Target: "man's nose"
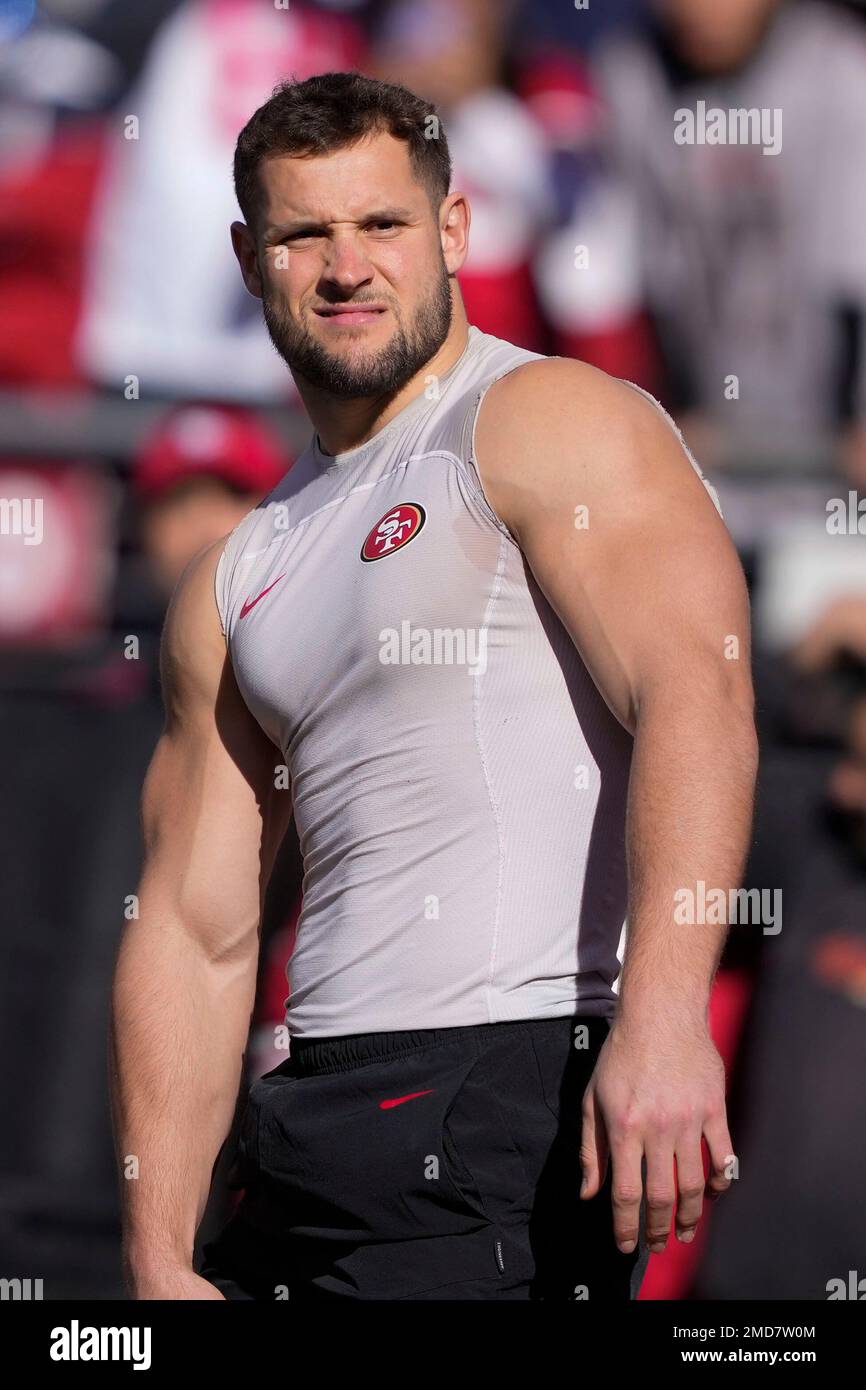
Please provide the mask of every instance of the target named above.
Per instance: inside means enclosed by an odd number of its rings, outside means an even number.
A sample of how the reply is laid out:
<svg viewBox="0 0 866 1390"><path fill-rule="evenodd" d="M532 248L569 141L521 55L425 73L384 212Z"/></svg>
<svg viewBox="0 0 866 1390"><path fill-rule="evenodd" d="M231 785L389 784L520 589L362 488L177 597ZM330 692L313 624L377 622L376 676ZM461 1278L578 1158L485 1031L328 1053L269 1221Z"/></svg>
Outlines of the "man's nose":
<svg viewBox="0 0 866 1390"><path fill-rule="evenodd" d="M333 237L329 243L322 278L345 295L372 279L373 269L363 247L352 234Z"/></svg>

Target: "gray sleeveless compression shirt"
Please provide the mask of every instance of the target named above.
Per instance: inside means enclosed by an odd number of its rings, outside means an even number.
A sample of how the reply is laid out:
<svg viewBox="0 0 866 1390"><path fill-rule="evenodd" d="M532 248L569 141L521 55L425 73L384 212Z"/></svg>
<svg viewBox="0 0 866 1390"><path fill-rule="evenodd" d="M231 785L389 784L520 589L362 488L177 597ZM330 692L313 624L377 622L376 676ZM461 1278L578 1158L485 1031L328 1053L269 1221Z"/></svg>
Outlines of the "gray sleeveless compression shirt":
<svg viewBox="0 0 866 1390"><path fill-rule="evenodd" d="M474 425L483 393L496 379L538 355L472 328L462 357L368 442L334 457L322 453L317 435L276 489L228 538L216 575L217 603L239 689L257 721L282 752L304 861L303 906L289 972L288 1027L293 1037L456 1026L581 1013L610 1016L614 1011L626 912L625 811L632 741L601 698L567 633L536 584L516 543L487 502L474 460Z"/></svg>

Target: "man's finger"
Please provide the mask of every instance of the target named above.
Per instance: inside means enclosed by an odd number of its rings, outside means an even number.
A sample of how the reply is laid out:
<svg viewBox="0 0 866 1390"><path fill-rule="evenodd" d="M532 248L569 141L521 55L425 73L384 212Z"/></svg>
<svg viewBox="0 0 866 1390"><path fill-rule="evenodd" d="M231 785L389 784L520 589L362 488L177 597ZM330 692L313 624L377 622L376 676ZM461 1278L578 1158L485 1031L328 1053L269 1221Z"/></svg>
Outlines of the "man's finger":
<svg viewBox="0 0 866 1390"><path fill-rule="evenodd" d="M700 1130L690 1132L679 1140L675 1149L677 1185L676 1236L684 1244L692 1241L702 1214L705 1178Z"/></svg>
<svg viewBox="0 0 866 1390"><path fill-rule="evenodd" d="M646 1238L651 1252L660 1253L664 1250L672 1225L675 1198L674 1159L673 1140L668 1138L660 1137L646 1141Z"/></svg>
<svg viewBox="0 0 866 1390"><path fill-rule="evenodd" d="M732 1165L736 1162L725 1116L723 1115L705 1120L703 1130L710 1156L710 1173L705 1190L705 1196L711 1200L715 1200L730 1187L732 1179Z"/></svg>
<svg viewBox="0 0 866 1390"><path fill-rule="evenodd" d="M638 1138L620 1138L611 1142L610 1153L612 1168L612 1200L615 1241L622 1253L630 1253L636 1248L639 1238L641 1201L643 1193L642 1168L643 1147Z"/></svg>
<svg viewBox="0 0 866 1390"><path fill-rule="evenodd" d="M580 1191L581 1198L589 1199L597 1194L604 1182L608 1158L607 1139L603 1119L596 1103L594 1092L589 1087L583 1103L580 1157L583 1176Z"/></svg>

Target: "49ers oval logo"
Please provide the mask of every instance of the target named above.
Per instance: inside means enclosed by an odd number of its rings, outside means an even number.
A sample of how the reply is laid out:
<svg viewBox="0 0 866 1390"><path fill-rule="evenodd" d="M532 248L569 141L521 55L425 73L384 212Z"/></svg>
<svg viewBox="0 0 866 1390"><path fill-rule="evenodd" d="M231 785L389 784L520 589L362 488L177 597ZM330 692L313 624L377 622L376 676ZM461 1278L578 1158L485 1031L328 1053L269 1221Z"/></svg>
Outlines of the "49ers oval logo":
<svg viewBox="0 0 866 1390"><path fill-rule="evenodd" d="M371 562L385 557L405 545L419 533L426 521L426 512L420 504L412 503L404 503L392 508L379 520L366 537L360 552L360 559L365 562Z"/></svg>

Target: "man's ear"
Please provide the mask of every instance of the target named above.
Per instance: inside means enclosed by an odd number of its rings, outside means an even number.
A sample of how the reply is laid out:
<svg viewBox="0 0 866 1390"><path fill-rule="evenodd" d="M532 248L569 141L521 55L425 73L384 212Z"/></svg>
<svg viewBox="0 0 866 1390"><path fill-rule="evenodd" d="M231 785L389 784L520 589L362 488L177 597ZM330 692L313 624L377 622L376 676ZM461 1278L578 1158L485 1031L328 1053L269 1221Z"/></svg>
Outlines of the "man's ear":
<svg viewBox="0 0 866 1390"><path fill-rule="evenodd" d="M440 207L440 234L443 257L449 275L457 274L463 266L468 254L471 211L468 198L464 193L457 191L447 196Z"/></svg>
<svg viewBox="0 0 866 1390"><path fill-rule="evenodd" d="M253 233L247 225L238 221L231 223L231 234L232 244L246 288L250 294L259 299L263 297L262 285Z"/></svg>

